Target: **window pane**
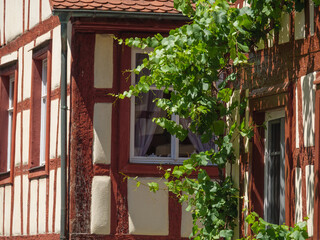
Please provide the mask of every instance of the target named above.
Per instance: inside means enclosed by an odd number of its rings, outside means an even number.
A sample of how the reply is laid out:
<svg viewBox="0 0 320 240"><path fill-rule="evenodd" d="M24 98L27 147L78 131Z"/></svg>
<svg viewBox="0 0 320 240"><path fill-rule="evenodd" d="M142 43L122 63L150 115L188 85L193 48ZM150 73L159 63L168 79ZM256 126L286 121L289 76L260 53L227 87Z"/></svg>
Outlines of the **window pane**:
<svg viewBox="0 0 320 240"><path fill-rule="evenodd" d="M140 96L135 98L135 123L134 128L135 132L134 137L134 156L148 156L171 157L171 137L168 132L152 122L152 119L156 117L166 117L166 113L162 110L155 105L157 104L153 101L155 98L168 97L162 91L158 90L154 90L147 93L140 94Z"/></svg>

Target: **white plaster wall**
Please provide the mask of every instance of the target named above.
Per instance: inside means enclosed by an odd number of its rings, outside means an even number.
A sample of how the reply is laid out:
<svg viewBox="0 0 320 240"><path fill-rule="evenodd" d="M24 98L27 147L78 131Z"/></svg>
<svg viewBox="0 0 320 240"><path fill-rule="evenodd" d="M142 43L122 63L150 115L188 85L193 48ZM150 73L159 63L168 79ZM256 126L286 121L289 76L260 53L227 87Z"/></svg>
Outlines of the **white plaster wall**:
<svg viewBox="0 0 320 240"><path fill-rule="evenodd" d="M295 25L294 33L295 37L296 40L305 38L305 13L303 9L301 12L295 12L295 17L294 21Z"/></svg>
<svg viewBox="0 0 320 240"><path fill-rule="evenodd" d="M315 121L315 90L316 86L313 83L316 78L316 72L307 75L301 78L302 98L302 106L303 122L304 144L305 147L314 146Z"/></svg>
<svg viewBox="0 0 320 240"><path fill-rule="evenodd" d="M16 176L14 179L14 200L13 217L13 221L12 234L15 235L21 235L21 176Z"/></svg>
<svg viewBox="0 0 320 240"><path fill-rule="evenodd" d="M60 26L57 27L53 29L52 50L52 72L51 77L52 75L51 83L51 85L52 91L60 86L61 66L61 44L60 35L61 37L60 30Z"/></svg>
<svg viewBox="0 0 320 240"><path fill-rule="evenodd" d="M309 0L309 11L310 27L310 35L313 36L314 34L314 25L315 21L314 14L314 2L313 0Z"/></svg>
<svg viewBox="0 0 320 240"><path fill-rule="evenodd" d="M5 30L6 42L8 42L14 39L23 32L23 5L20 0L9 0L11 1L6 1L5 16Z"/></svg>
<svg viewBox="0 0 320 240"><path fill-rule="evenodd" d="M29 7L29 0L24 0L25 8L24 24L24 29L27 30L29 19L28 11Z"/></svg>
<svg viewBox="0 0 320 240"><path fill-rule="evenodd" d="M99 163L106 164L110 164L111 152L111 129L112 107L112 103L96 103L94 106L93 133L93 163L95 164Z"/></svg>
<svg viewBox="0 0 320 240"><path fill-rule="evenodd" d="M18 51L19 55L18 70L18 88L17 95L18 93L17 100L18 103L21 102L22 85L22 81L23 67L23 47L20 47Z"/></svg>
<svg viewBox="0 0 320 240"><path fill-rule="evenodd" d="M273 47L274 37L274 30L271 30L269 34L267 36L268 40L267 38L268 42L267 40L268 44L268 47L271 48Z"/></svg>
<svg viewBox="0 0 320 240"><path fill-rule="evenodd" d="M29 182L28 175L26 174L21 176L23 181L22 180L23 187L22 192L23 196L22 194L23 199L22 203L23 213L23 235L27 235L27 221L28 221L27 217L29 205L28 198Z"/></svg>
<svg viewBox="0 0 320 240"><path fill-rule="evenodd" d="M308 235L311 236L313 235L313 227L314 207L314 166L312 165L307 165L305 169L306 173L305 175L306 177L306 199L307 215L309 219L307 221Z"/></svg>
<svg viewBox="0 0 320 240"><path fill-rule="evenodd" d="M112 88L113 78L113 35L105 34L96 34L95 48L94 61L94 86L97 88Z"/></svg>
<svg viewBox="0 0 320 240"><path fill-rule="evenodd" d="M53 224L53 212L54 194L54 182L55 170L50 170L49 175L49 201L48 218L48 232L51 233L53 232L53 228L52 230Z"/></svg>
<svg viewBox="0 0 320 240"><path fill-rule="evenodd" d="M296 103L295 107L296 121L296 148L299 148L299 117L298 119L299 114L297 113L299 113L298 104L298 94L297 87L298 87L297 85L295 92L295 94L296 98L295 96Z"/></svg>
<svg viewBox="0 0 320 240"><path fill-rule="evenodd" d="M141 178L137 179L141 182L140 188L136 188L136 181L131 179L128 180L128 202L129 224L129 234L140 235L168 235L169 226L168 205L168 192L166 187L163 182L156 178ZM144 186L150 182L158 182L161 190L156 193L150 192L148 187Z"/></svg>
<svg viewBox="0 0 320 240"><path fill-rule="evenodd" d="M30 235L34 235L37 234L37 210L38 198L37 200L38 194L38 180L36 179L37 180L32 180L31 183L30 190L32 194L30 194L30 206L29 204L30 210L30 215L29 219L30 225L29 224L30 230L29 228Z"/></svg>
<svg viewBox="0 0 320 240"><path fill-rule="evenodd" d="M189 237L192 232L193 225L193 221L191 212L186 212L187 204L186 202L183 202L182 207L181 225L181 237L185 237L185 238Z"/></svg>
<svg viewBox="0 0 320 240"><path fill-rule="evenodd" d="M51 31L48 31L48 32L36 38L36 41L35 46L37 46L46 41L50 39L51 39Z"/></svg>
<svg viewBox="0 0 320 240"><path fill-rule="evenodd" d="M41 20L44 21L44 20L49 18L51 15L51 9L50 5L49 0L40 0L42 1L41 12L42 12L41 15Z"/></svg>
<svg viewBox="0 0 320 240"><path fill-rule="evenodd" d="M47 179L45 178L40 178L39 181L39 200L38 219L38 233L40 234L44 234L46 231L46 191L46 183Z"/></svg>
<svg viewBox="0 0 320 240"><path fill-rule="evenodd" d="M60 119L60 115L58 114L59 108L59 101L60 100L56 99L52 101L51 102L51 111L50 118L51 116L50 127L50 158L56 158L57 138L57 132L58 120L59 122L58 116Z"/></svg>
<svg viewBox="0 0 320 240"><path fill-rule="evenodd" d="M290 38L290 15L287 13L283 13L281 19L281 28L279 32L279 44L283 44L284 43L289 42Z"/></svg>
<svg viewBox="0 0 320 240"><path fill-rule="evenodd" d="M16 129L15 146L15 166L19 166L21 163L21 112L19 112L18 114L17 112L16 123Z"/></svg>
<svg viewBox="0 0 320 240"><path fill-rule="evenodd" d="M11 53L1 57L1 64L5 64L10 62L13 61L14 61L18 59L17 51L15 51Z"/></svg>
<svg viewBox="0 0 320 240"><path fill-rule="evenodd" d="M303 220L302 215L302 177L302 173L301 168L297 167L295 173L295 223L300 222Z"/></svg>
<svg viewBox="0 0 320 240"><path fill-rule="evenodd" d="M40 17L40 0L30 0L30 6L29 25L29 29L33 28L33 27L39 23Z"/></svg>
<svg viewBox="0 0 320 240"><path fill-rule="evenodd" d="M22 112L23 120L23 137L22 154L22 159L23 165L27 165L28 164L29 154L29 137L30 119L30 110L26 110Z"/></svg>
<svg viewBox="0 0 320 240"><path fill-rule="evenodd" d="M31 90L31 78L32 60L32 50L30 50L34 47L34 43L32 42L24 46L24 69L23 76L24 74L23 87L23 100L30 98Z"/></svg>
<svg viewBox="0 0 320 240"><path fill-rule="evenodd" d="M4 0L0 0L0 45L3 45L4 43L4 25L3 21L4 17Z"/></svg>
<svg viewBox="0 0 320 240"><path fill-rule="evenodd" d="M3 204L0 204L0 236L3 236L3 219L4 213ZM0 202L3 203L4 199L4 187L0 187Z"/></svg>
<svg viewBox="0 0 320 240"><path fill-rule="evenodd" d="M56 193L56 197L55 218L55 231L56 233L60 232L60 220L61 214L60 216L61 206L61 170L59 167L57 170Z"/></svg>
<svg viewBox="0 0 320 240"><path fill-rule="evenodd" d="M92 184L92 191L91 195L92 199L91 204L91 234L110 234L110 225L111 219L110 215L111 209L111 181L109 176L94 176Z"/></svg>
<svg viewBox="0 0 320 240"><path fill-rule="evenodd" d="M11 217L11 195L12 189L11 185L7 185L6 187L5 185L5 201L4 218L4 234L5 236L9 236L10 235Z"/></svg>

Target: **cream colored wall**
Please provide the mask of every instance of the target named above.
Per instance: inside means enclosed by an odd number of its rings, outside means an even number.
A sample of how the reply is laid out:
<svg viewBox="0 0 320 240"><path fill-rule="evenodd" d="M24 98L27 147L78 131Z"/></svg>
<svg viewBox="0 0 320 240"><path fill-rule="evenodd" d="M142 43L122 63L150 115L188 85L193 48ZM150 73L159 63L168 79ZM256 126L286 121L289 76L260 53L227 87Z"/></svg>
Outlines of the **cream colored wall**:
<svg viewBox="0 0 320 240"><path fill-rule="evenodd" d="M91 233L94 234L105 235L110 234L111 212L111 181L109 176L96 176L93 177L91 197L92 198L91 203Z"/></svg>
<svg viewBox="0 0 320 240"><path fill-rule="evenodd" d="M312 165L307 165L305 168L305 174L306 182L305 180L306 186L306 206L308 221L307 219L308 235L310 236L314 235L313 234L314 206L314 178L315 180L314 173L314 166Z"/></svg>
<svg viewBox="0 0 320 240"><path fill-rule="evenodd" d="M137 178L141 183L140 187L136 189L136 181L132 179L128 179L128 202L129 224L129 233L135 235L168 235L169 231L168 199L168 191L166 187L163 183L159 178ZM149 191L149 188L146 186L148 182L158 182L161 190L155 193Z"/></svg>
<svg viewBox="0 0 320 240"><path fill-rule="evenodd" d="M303 220L302 209L302 172L301 168L297 167L295 170L295 223L300 222Z"/></svg>
<svg viewBox="0 0 320 240"><path fill-rule="evenodd" d="M316 86L313 83L316 78L316 71L305 76L301 77L302 100L303 131L304 139L304 145L305 147L314 146L315 122L315 90Z"/></svg>
<svg viewBox="0 0 320 240"><path fill-rule="evenodd" d="M21 235L21 194L21 176L16 176L14 180L14 197L13 216L13 220L12 235Z"/></svg>
<svg viewBox="0 0 320 240"><path fill-rule="evenodd" d="M96 34L94 61L94 86L97 88L112 88L113 78L113 35L105 34Z"/></svg>
<svg viewBox="0 0 320 240"><path fill-rule="evenodd" d="M51 17L52 15L50 4L49 0L10 0L8 1L0 0L0 45L7 43L15 39L23 33L38 25L41 22Z"/></svg>
<svg viewBox="0 0 320 240"><path fill-rule="evenodd" d="M35 235L60 232L61 190L61 173L60 169L51 168L48 177L36 178L31 180L25 172L21 175L18 170L15 177L12 185L0 186L0 206L0 236L5 234L7 237L10 233L10 228L12 228L12 234L16 236L25 235L30 231L30 235ZM32 56L33 48L52 38L52 90L60 88L61 62L60 25L59 26L39 36L17 50L4 56L0 56L0 66L13 61L17 61L18 69L18 81L17 98L18 104L24 101L29 101L31 94ZM28 168L29 159L30 117L30 108L17 113L15 147L15 167L21 167ZM51 100L50 139L49 159L57 159L60 155L60 117L59 113L60 109L60 101L57 99ZM51 16L51 11L49 8L49 0L37 0L42 2L41 8L42 10L41 19L43 20ZM35 20L41 15L34 9L29 9L34 14L32 24L36 25L40 22ZM68 72L70 75L71 56L68 56ZM0 16L2 13L3 0L0 0ZM0 26L0 41L3 36L1 30L4 26ZM37 5L36 1L31 1L31 7ZM68 111L67 117L68 123L70 120L70 111ZM70 107L70 96L67 97L68 107ZM71 28L69 23L69 41L70 41ZM68 53L71 54L70 45L68 47ZM13 198L13 202L11 202L11 194L14 194ZM28 7L28 0L24 0L26 5ZM69 134L69 123L68 125L67 134Z"/></svg>
<svg viewBox="0 0 320 240"><path fill-rule="evenodd" d="M295 22L294 28L294 32L295 38L296 40L305 38L305 11L303 10L300 12L295 12L295 19L294 24Z"/></svg>
<svg viewBox="0 0 320 240"><path fill-rule="evenodd" d="M112 112L112 103L96 103L94 106L93 129L93 163L96 164L100 163L101 164L110 164L111 160L111 134Z"/></svg>
<svg viewBox="0 0 320 240"><path fill-rule="evenodd" d="M290 15L288 13L284 13L281 18L281 28L279 32L279 44L280 44L284 43L289 42L290 38Z"/></svg>

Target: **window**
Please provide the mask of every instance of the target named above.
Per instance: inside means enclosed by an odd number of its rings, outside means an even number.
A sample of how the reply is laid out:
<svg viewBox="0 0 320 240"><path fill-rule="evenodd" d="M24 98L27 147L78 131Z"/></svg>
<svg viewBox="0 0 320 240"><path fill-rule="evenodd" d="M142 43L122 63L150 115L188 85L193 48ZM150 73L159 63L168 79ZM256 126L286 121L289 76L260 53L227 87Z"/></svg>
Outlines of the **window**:
<svg viewBox="0 0 320 240"><path fill-rule="evenodd" d="M162 91L152 87L148 93L141 93L139 97L133 97L131 101L131 122L130 126L131 130L130 137L131 135L130 157L130 161L136 163L148 163L163 164L178 163L182 161L193 153L214 148L214 144L213 141L206 144L202 144L199 137L191 132L189 132L188 137L182 142L178 140L175 136L171 136L168 132L152 122L152 119L156 117L167 117L166 112L156 106L155 99L158 98L169 98L171 93L167 94ZM138 67L147 56L148 55L140 50L132 49L132 68ZM189 122L174 115L170 118L188 129ZM148 70L144 69L138 76L132 74L132 84L136 84L139 80L141 76L149 74Z"/></svg>
<svg viewBox="0 0 320 240"><path fill-rule="evenodd" d="M265 147L266 151L265 158L265 183L264 216L265 220L271 223L277 224L281 224L285 223L285 159L284 122L284 111L278 111L274 112L266 113L267 122L266 139L266 143Z"/></svg>
<svg viewBox="0 0 320 240"><path fill-rule="evenodd" d="M13 129L14 107L15 73L11 71L8 75L2 75L1 78L0 94L1 94L0 102L1 106L0 117L0 131L2 136L0 139L0 172L2 173L9 172L10 170L12 158L12 145Z"/></svg>
<svg viewBox="0 0 320 240"><path fill-rule="evenodd" d="M51 55L50 50L50 45L46 44L45 46L40 46L33 50L33 66L32 79L31 102L31 111L30 134L31 138L30 157L30 162L29 167L33 170L39 167L41 168L47 166L46 162L48 157L49 145L49 138L46 136L49 132L49 106L50 102L48 98L48 93L50 93L50 58Z"/></svg>

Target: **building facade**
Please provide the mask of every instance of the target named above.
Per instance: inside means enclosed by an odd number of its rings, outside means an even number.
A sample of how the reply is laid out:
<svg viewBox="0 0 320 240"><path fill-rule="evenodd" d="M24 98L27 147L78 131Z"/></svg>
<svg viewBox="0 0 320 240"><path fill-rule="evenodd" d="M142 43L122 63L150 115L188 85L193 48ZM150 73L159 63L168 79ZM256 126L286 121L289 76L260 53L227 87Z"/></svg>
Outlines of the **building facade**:
<svg viewBox="0 0 320 240"><path fill-rule="evenodd" d="M155 112L151 97L147 95L140 99L117 100L111 95L127 90L131 84L137 82L138 76L130 75L126 70L135 67L145 56L144 52L118 44L115 38L148 37L156 33L167 34L169 30L184 24L187 20L173 9L173 1L113 0L0 0L0 204L0 239L65 239L187 239L192 230L192 217L165 188L155 193L150 193L147 187L136 188L136 183L132 178L124 179L124 175L132 177L139 176L142 185L152 181L158 181L163 174L156 165L163 164L173 167L197 147L192 138L182 143L150 124L150 117L139 117L141 113L150 115ZM251 53L252 68L246 69L240 79L240 85L237 98L246 95L249 99L247 113L240 117L255 125L254 136L251 140L241 139L234 145L238 158L237 165L232 168L235 181L244 197L240 202L240 208L245 207L252 209L271 222L292 225L308 216L308 233L319 240L319 128L319 57L320 11L311 2L307 1L303 12L282 16L282 30L269 37L268 41L260 42L255 53ZM248 231L244 220L245 214L240 210L238 234L243 235ZM213 166L206 168L213 179L218 176L218 170ZM242 7L245 3L238 1L235 6Z"/></svg>

